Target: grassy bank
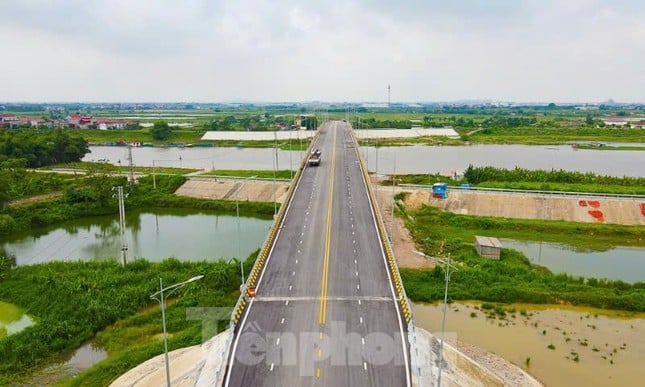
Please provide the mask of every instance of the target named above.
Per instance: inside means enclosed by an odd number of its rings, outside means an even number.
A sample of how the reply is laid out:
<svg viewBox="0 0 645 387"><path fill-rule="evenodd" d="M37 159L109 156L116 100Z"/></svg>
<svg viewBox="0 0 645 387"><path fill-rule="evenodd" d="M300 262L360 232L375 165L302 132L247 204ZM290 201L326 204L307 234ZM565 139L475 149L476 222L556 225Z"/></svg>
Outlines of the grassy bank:
<svg viewBox="0 0 645 387"><path fill-rule="evenodd" d="M585 173L561 170L530 170L521 168L507 169L492 167L474 167L470 165L464 173L464 177L458 181L439 174L421 174L393 175L396 184L408 184L431 185L437 182L447 182L452 186L458 186L464 183L470 183L473 187L548 191L601 193L635 195L645 195L645 178L604 176L589 172ZM388 179L380 181L382 185L392 185L392 175Z"/></svg>
<svg viewBox="0 0 645 387"><path fill-rule="evenodd" d="M108 350L109 358L83 374L69 381L69 385L82 386L107 385L119 375L143 361L162 352L160 313L157 302L150 299L149 295L157 291L160 276L168 286L199 274L205 275L203 279L182 289L169 304L166 316L169 335L169 349L202 343L202 321L186 319L186 307L232 307L239 293L239 262L181 262L175 259L168 259L159 263L138 260L129 264L124 268L114 261L78 262L57 262L17 267L5 272L5 279L0 282L0 299L21 306L37 323L23 331L0 340L0 386L15 383L31 383L29 377L31 373L57 361L60 356L70 352L96 336L95 343ZM257 251L246 261L247 271L252 265ZM218 327L225 328L226 320Z"/></svg>
<svg viewBox="0 0 645 387"><path fill-rule="evenodd" d="M588 224L556 221L539 221L458 215L441 211L431 206L406 214L406 224L418 246L429 255L446 254L446 249L442 251L441 246L444 241L450 242L450 252L460 270L451 276L450 299L465 300L473 299L497 302L564 303L633 311L645 312L645 283L628 284L623 282L581 278L562 274L555 275L544 267L532 266L526 256L514 250L503 249L500 262L479 258L472 244L475 235L490 235L507 238L545 241L568 244L585 249L607 249L616 245L644 246L645 231L642 227ZM443 298L444 279L442 270L438 268L431 270L420 270L402 269L401 273L409 296L416 301L434 301Z"/></svg>
<svg viewBox="0 0 645 387"><path fill-rule="evenodd" d="M274 172L270 170L221 170L215 170L204 173L201 175L211 175L220 176L235 177L246 178L253 177L267 179L272 179L274 176ZM275 176L276 178L281 179L291 179L295 173L295 171L285 170L277 170Z"/></svg>
<svg viewBox="0 0 645 387"><path fill-rule="evenodd" d="M577 128L555 127L518 127L516 128L486 128L470 135L462 135L462 139L475 143L488 144L515 144L538 145L551 145L562 144L573 141L608 142L645 142L645 129L590 128L586 127Z"/></svg>
<svg viewBox="0 0 645 387"><path fill-rule="evenodd" d="M95 175L83 178L72 187L66 190L64 197L47 200L25 205L8 207L0 215L0 235L54 224L83 217L112 214L118 213L118 204L113 195L112 187L119 185L125 186L129 195L125 202L126 209L175 208L188 208L212 211L223 213L235 213L236 203L232 201L202 199L179 196L173 194L178 187L185 182L185 177L165 175L156 177L157 190L153 188L153 180L151 176L141 178L130 191L127 187L126 178L106 175ZM241 201L239 205L242 214L263 217L271 217L274 212L274 203L268 203Z"/></svg>

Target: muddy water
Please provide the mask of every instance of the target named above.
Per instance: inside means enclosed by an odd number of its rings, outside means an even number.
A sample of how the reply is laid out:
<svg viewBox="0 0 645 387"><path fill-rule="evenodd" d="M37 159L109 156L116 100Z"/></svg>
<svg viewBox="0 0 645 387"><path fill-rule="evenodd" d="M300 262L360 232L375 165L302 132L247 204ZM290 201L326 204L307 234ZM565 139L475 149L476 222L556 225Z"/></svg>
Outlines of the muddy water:
<svg viewBox="0 0 645 387"><path fill-rule="evenodd" d="M609 385L632 386L642 386L645 375L644 361L645 357L645 314L631 315L625 312L613 312L609 315L601 314L609 312L590 308L570 308L564 309L554 306L518 305L508 306L516 309L517 313L508 313L504 320L487 318L484 312L475 308L479 304L452 304L448 309L446 324L447 337L456 336L459 341L488 350L522 367L548 386L604 386ZM436 333L440 331L441 321L441 305L414 304L414 317L416 325ZM527 310L527 316L520 314L520 310ZM530 357L530 365L526 367L526 359ZM548 345L553 345L555 349L549 349ZM471 313L475 313L476 317L471 317Z"/></svg>

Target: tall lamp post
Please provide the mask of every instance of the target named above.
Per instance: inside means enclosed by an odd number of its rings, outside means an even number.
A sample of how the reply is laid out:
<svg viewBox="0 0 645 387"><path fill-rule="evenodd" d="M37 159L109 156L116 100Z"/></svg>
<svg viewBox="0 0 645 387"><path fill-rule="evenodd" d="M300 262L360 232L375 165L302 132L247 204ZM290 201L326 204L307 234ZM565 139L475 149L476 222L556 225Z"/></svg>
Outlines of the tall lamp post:
<svg viewBox="0 0 645 387"><path fill-rule="evenodd" d="M164 345L165 364L167 387L171 386L168 350L167 339L167 335L165 315L165 302L171 293L189 283L202 279L204 275L198 275L187 280L164 288L161 276L159 279L159 284L160 290L149 297L159 302L160 304L162 315L162 321Z"/></svg>
<svg viewBox="0 0 645 387"><path fill-rule="evenodd" d="M440 258L434 257L429 256L419 251L415 251L417 254L433 260L442 263L444 267L445 283L445 287L443 309L442 316L441 335L439 355L439 368L438 381L437 385L440 387L441 385L442 368L443 358L443 351L445 335L445 325L447 304L448 286L450 279L451 271L459 271L456 267L450 263L451 255L449 250L446 260ZM446 247L450 248L449 243Z"/></svg>

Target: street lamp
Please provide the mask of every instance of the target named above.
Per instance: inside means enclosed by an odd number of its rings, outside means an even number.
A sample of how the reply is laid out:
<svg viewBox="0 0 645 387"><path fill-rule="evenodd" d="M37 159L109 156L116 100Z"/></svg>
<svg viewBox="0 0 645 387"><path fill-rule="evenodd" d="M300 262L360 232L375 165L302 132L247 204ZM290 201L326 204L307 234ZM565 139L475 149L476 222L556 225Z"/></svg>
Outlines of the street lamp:
<svg viewBox="0 0 645 387"><path fill-rule="evenodd" d="M165 288L163 287L162 278L159 278L159 282L160 290L149 297L159 302L160 304L162 315L162 321L164 345L165 363L167 386L171 387L170 374L169 361L167 340L167 336L165 314L165 302L170 294L181 287L189 283L202 279L205 275L198 275L183 282L172 285Z"/></svg>
<svg viewBox="0 0 645 387"><path fill-rule="evenodd" d="M241 280L241 286L243 287L245 283L243 260L241 254L241 245L240 236L241 232L240 225L239 202L239 195L236 194L236 206L237 228L237 241L238 259L240 260ZM244 185L248 180L258 177L256 176L252 176L250 177L244 178L242 183L236 192L239 193Z"/></svg>
<svg viewBox="0 0 645 387"><path fill-rule="evenodd" d="M447 303L448 285L450 278L451 269L454 271L459 271L456 267L450 263L451 255L450 250L448 253L447 259L445 260L436 257L432 257L425 254L421 252L414 250L417 254L441 263L444 265L445 283L444 301L443 308L442 316L441 335L439 355L439 363L438 386L441 386L442 365L443 359L443 350L445 334L445 327L446 313ZM448 243L447 248L451 247Z"/></svg>

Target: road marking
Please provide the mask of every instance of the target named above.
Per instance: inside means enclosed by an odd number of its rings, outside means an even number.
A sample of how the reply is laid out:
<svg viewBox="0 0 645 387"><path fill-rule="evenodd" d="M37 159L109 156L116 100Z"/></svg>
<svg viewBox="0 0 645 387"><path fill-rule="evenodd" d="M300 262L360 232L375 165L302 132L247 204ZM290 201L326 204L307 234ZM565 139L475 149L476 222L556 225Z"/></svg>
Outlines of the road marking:
<svg viewBox="0 0 645 387"><path fill-rule="evenodd" d="M361 299L358 299L358 304L361 305Z"/></svg>
<svg viewBox="0 0 645 387"><path fill-rule="evenodd" d="M280 341L280 338L277 338L276 341L276 345L279 345Z"/></svg>
<svg viewBox="0 0 645 387"><path fill-rule="evenodd" d="M328 203L326 223L325 242L325 248L323 260L323 266L321 282L321 298L319 310L319 322L321 325L325 323L326 317L328 283L329 263L331 231L333 202L334 175L335 171L336 137L336 132L335 129L332 142L333 146L332 151L330 173L330 181L328 195Z"/></svg>
<svg viewBox="0 0 645 387"><path fill-rule="evenodd" d="M289 285L289 289L291 292L292 288L292 285Z"/></svg>
<svg viewBox="0 0 645 387"><path fill-rule="evenodd" d="M317 354L318 358L321 358L322 356L322 350L320 349L318 349Z"/></svg>
<svg viewBox="0 0 645 387"><path fill-rule="evenodd" d="M270 368L270 372L273 372L274 368L274 363L271 363Z"/></svg>
<svg viewBox="0 0 645 387"><path fill-rule="evenodd" d="M359 317L359 320L360 324L363 324L363 317L361 317L363 316Z"/></svg>
<svg viewBox="0 0 645 387"><path fill-rule="evenodd" d="M289 302L289 300L286 300L285 302L285 306L288 306ZM360 304L360 299L359 302Z"/></svg>
<svg viewBox="0 0 645 387"><path fill-rule="evenodd" d="M292 276L295 276L296 272L294 271L292 271Z"/></svg>
<svg viewBox="0 0 645 387"><path fill-rule="evenodd" d="M366 372L367 369L367 363L365 362L363 362L363 367Z"/></svg>
<svg viewBox="0 0 645 387"><path fill-rule="evenodd" d="M295 262L295 264L298 264L298 259L296 259Z"/></svg>
<svg viewBox="0 0 645 387"><path fill-rule="evenodd" d="M281 324L284 324L285 320L285 318L282 318L281 320Z"/></svg>
<svg viewBox="0 0 645 387"><path fill-rule="evenodd" d="M355 274L357 277L359 275L358 271L356 271Z"/></svg>
<svg viewBox="0 0 645 387"><path fill-rule="evenodd" d="M357 290L360 290L360 284L357 284ZM360 300L359 299L359 301L360 301Z"/></svg>
<svg viewBox="0 0 645 387"><path fill-rule="evenodd" d="M316 377L319 378L320 378L321 373L321 369L319 368L317 368L316 373Z"/></svg>
<svg viewBox="0 0 645 387"><path fill-rule="evenodd" d="M365 345L365 339L363 336L361 340L362 340L362 345Z"/></svg>

